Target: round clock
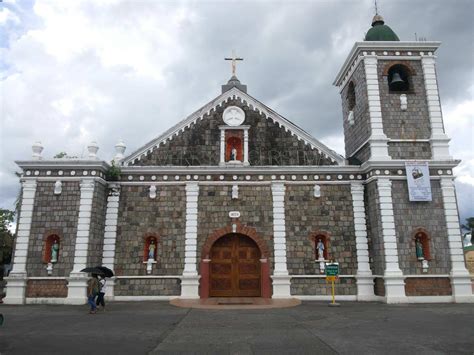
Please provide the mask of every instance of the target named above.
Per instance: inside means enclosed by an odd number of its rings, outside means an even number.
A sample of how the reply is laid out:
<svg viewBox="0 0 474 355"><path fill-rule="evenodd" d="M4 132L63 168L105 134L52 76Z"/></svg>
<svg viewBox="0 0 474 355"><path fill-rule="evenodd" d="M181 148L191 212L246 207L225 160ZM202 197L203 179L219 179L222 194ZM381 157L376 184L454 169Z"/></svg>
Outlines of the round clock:
<svg viewBox="0 0 474 355"><path fill-rule="evenodd" d="M226 124L230 126L237 126L241 125L244 121L245 119L245 115L244 111L240 108L236 106L229 106L224 110L223 115L223 119Z"/></svg>

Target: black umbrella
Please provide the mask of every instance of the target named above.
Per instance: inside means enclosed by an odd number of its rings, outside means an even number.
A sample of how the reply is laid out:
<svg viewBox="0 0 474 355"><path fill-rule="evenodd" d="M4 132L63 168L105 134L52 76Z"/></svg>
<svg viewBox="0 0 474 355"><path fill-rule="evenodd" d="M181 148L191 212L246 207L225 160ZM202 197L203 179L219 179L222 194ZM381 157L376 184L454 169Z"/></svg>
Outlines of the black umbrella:
<svg viewBox="0 0 474 355"><path fill-rule="evenodd" d="M102 271L102 274L106 277L110 278L114 276L114 272L112 270L107 267L103 266L97 266L96 268Z"/></svg>
<svg viewBox="0 0 474 355"><path fill-rule="evenodd" d="M82 269L81 272L85 272L95 274L101 275L105 275L104 271L100 269L97 267L89 267Z"/></svg>

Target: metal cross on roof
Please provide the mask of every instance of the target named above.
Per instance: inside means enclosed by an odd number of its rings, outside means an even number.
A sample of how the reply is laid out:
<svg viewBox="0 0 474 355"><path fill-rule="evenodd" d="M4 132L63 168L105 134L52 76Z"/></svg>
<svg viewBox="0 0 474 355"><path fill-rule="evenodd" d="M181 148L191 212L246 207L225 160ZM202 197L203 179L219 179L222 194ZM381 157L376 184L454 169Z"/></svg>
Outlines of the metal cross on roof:
<svg viewBox="0 0 474 355"><path fill-rule="evenodd" d="M225 58L225 60L231 60L232 62L232 75L235 76L236 74L236 61L243 61L243 58L240 58L236 57L235 51L233 49L232 53L232 57L230 58Z"/></svg>

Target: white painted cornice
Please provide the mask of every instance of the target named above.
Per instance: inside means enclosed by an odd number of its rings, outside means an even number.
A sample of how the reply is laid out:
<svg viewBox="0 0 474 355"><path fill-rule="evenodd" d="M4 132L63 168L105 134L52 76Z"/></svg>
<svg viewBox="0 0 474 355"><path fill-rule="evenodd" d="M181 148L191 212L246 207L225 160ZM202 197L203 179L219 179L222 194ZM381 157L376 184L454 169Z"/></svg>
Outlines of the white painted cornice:
<svg viewBox="0 0 474 355"><path fill-rule="evenodd" d="M332 84L339 87L346 73L351 67L353 62L361 51L391 50L408 50L412 51L435 52L442 43L438 41L426 41L422 42L414 41L364 41L360 42L356 42L353 46L349 54ZM382 55L381 58L385 58Z"/></svg>
<svg viewBox="0 0 474 355"><path fill-rule="evenodd" d="M360 172L359 166L351 165L338 166L336 165L328 165L324 166L243 166L239 167L225 166L127 166L121 168L122 175L129 174L147 173L164 174L250 174L305 174L303 173L310 174L316 173L320 174L325 173L356 173Z"/></svg>
<svg viewBox="0 0 474 355"><path fill-rule="evenodd" d="M405 162L414 162L427 161L430 168L438 168L451 169L457 166L461 161L459 160L436 161L420 159L415 160L401 160L379 161L369 161L365 162L360 166L361 172L365 173L373 169L396 168L405 168Z"/></svg>
<svg viewBox="0 0 474 355"><path fill-rule="evenodd" d="M344 157L338 154L317 140L305 131L277 113L254 98L235 87L223 93L195 112L165 132L160 136L136 150L122 160L122 165L127 166L136 159L140 159L148 153L150 153L156 148L177 136L187 128L199 121L203 119L206 114L208 115L218 107L222 106L231 99L236 99L240 101L251 109L260 113L267 119L271 120L287 131L289 131L300 140L309 145L323 155L339 165L345 165L345 161Z"/></svg>
<svg viewBox="0 0 474 355"><path fill-rule="evenodd" d="M60 168L89 169L93 168L106 171L110 166L106 161L95 160L69 159L55 159L53 160L37 160L19 161L15 161L16 164L23 169L56 169Z"/></svg>

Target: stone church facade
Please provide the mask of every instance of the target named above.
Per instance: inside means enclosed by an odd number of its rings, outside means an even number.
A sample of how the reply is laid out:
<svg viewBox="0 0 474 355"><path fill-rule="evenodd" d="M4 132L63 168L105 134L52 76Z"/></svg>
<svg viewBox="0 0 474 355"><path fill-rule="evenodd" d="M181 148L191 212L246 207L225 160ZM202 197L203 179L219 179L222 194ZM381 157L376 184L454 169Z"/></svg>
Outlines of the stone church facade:
<svg viewBox="0 0 474 355"><path fill-rule="evenodd" d="M411 302L473 302L471 280L464 263L452 169L459 163L449 155L449 139L444 132L435 67L435 54L440 42L400 42L397 37L383 37L388 29L379 15L365 41L355 43L334 82L341 92L346 156L341 156L247 93L247 88L234 76L223 87L220 95L157 138L125 156L125 144L118 143L112 164L97 158L97 144L90 144L88 159L44 159L41 155L42 145L34 144L32 160L16 162L22 169L22 198L12 271L7 279L6 303L86 303L87 274L80 271L89 266L104 265L115 271L115 277L108 282L107 297L117 300L155 300L176 298L247 297L329 299L330 290L325 280L324 261L334 260L339 263L340 275L335 292L340 300L380 300L388 303ZM406 162L428 163L431 201L417 202L410 201Z"/></svg>

